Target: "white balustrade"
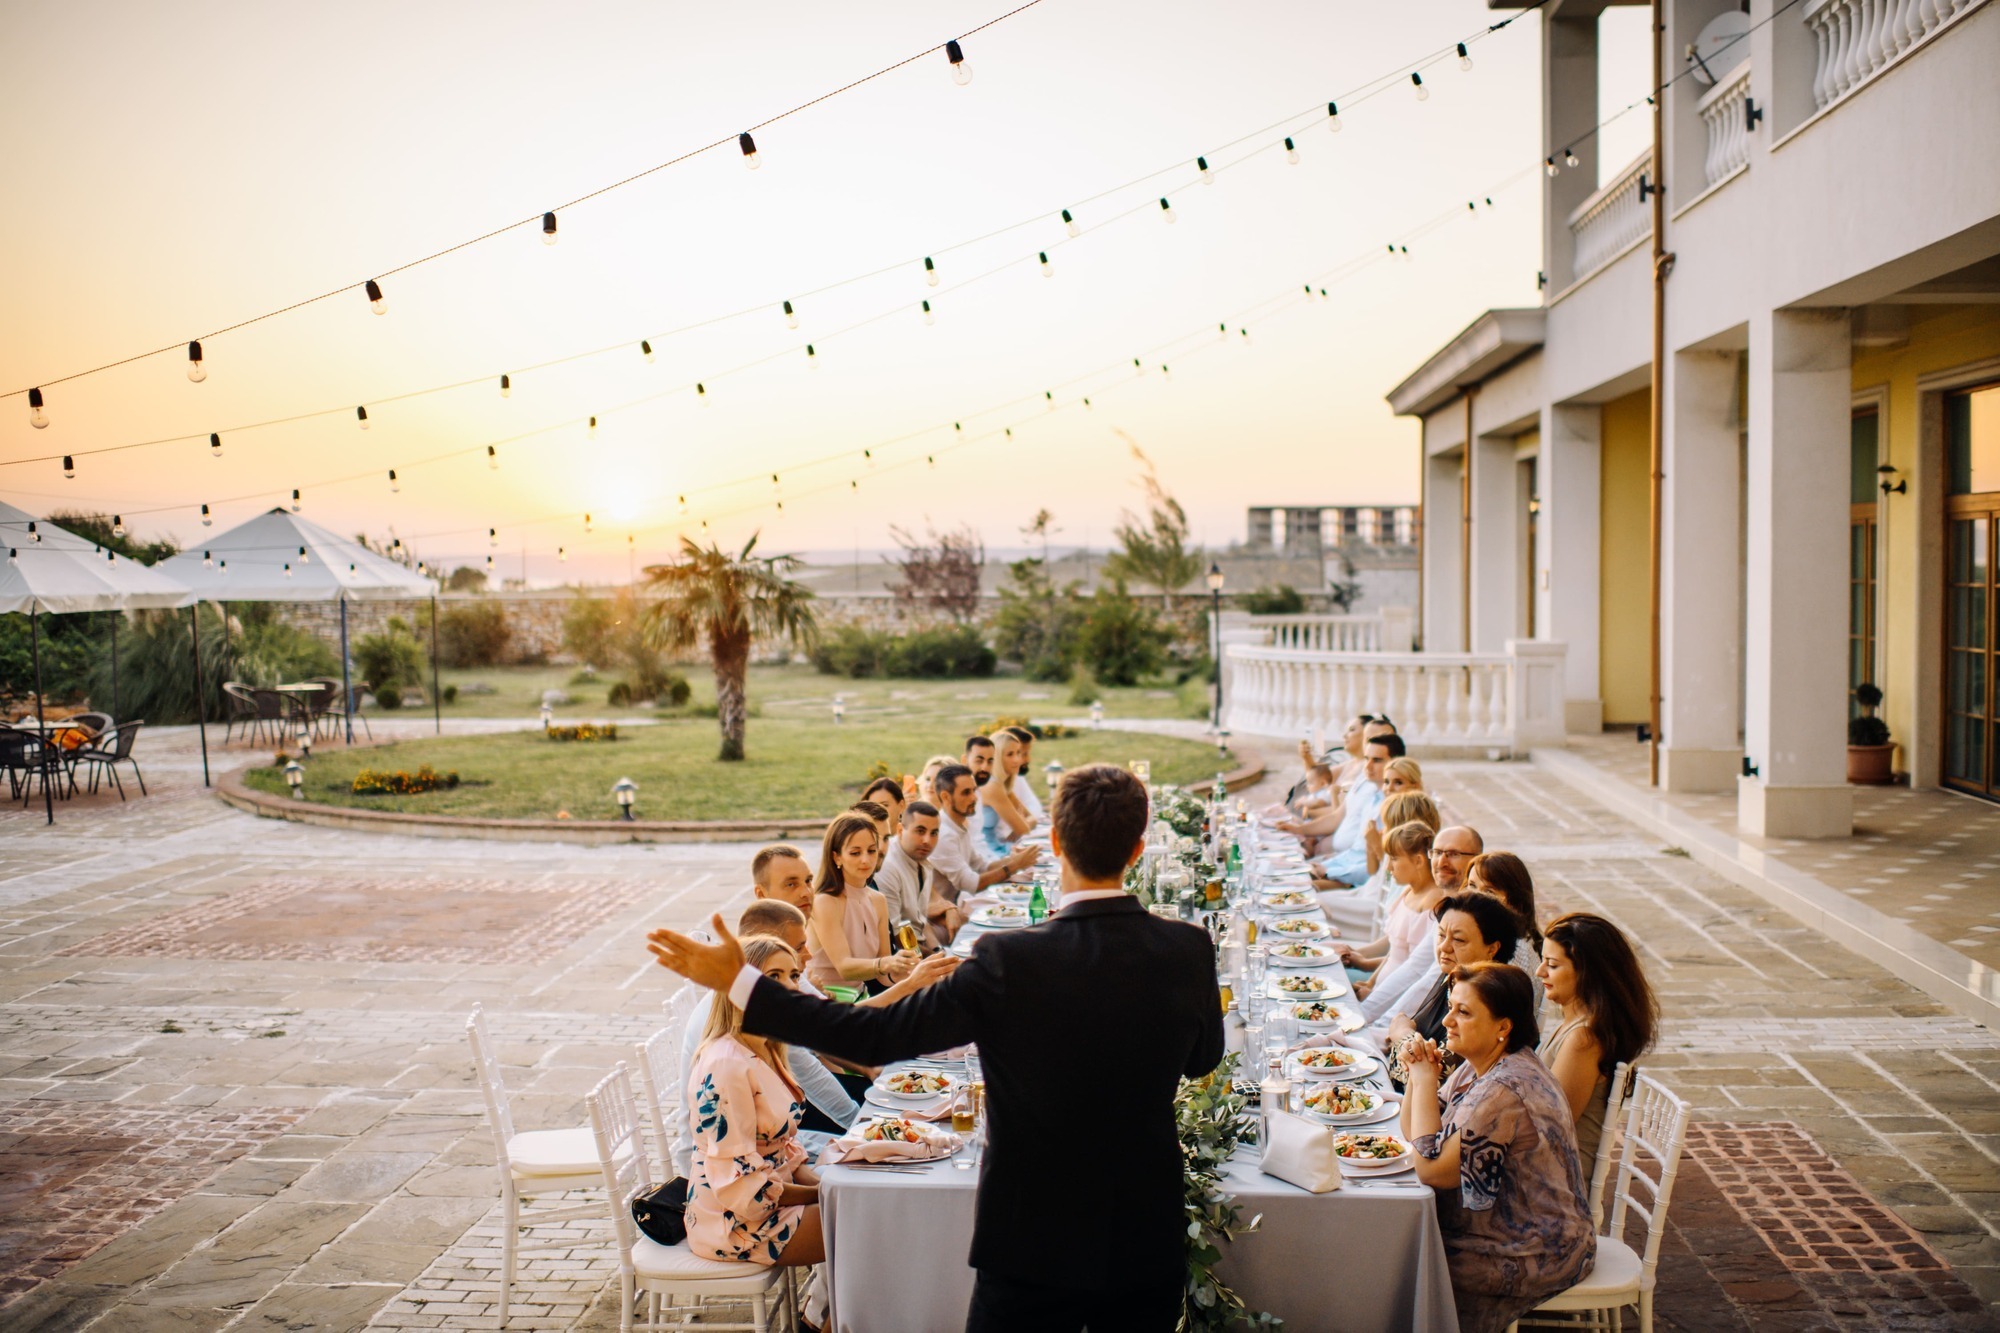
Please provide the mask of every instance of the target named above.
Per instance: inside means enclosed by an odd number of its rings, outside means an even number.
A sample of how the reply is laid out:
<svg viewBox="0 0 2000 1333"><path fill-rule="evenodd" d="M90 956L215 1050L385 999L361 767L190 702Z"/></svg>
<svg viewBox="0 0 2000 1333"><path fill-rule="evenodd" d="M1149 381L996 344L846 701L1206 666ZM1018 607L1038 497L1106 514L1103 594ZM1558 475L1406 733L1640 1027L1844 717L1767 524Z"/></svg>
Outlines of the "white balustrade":
<svg viewBox="0 0 2000 1333"><path fill-rule="evenodd" d="M1816 109L1828 106L1901 57L1927 36L1961 13L1975 6L1981 0L1806 0L1802 17L1815 38L1816 67L1812 90Z"/></svg>
<svg viewBox="0 0 2000 1333"><path fill-rule="evenodd" d="M1580 282L1650 232L1650 209L1640 198L1641 177L1650 177L1652 166L1650 149L1643 153L1574 210L1567 221L1573 238L1573 274Z"/></svg>
<svg viewBox="0 0 2000 1333"><path fill-rule="evenodd" d="M1696 104L1706 132L1706 150L1704 160L1705 185L1712 186L1746 165L1749 159L1750 133L1748 122L1748 100L1750 93L1751 62L1747 57L1732 70L1719 78L1714 86Z"/></svg>
<svg viewBox="0 0 2000 1333"><path fill-rule="evenodd" d="M1534 746L1563 744L1563 643L1514 639L1503 654L1451 654L1321 651L1238 642L1225 645L1227 680L1225 725L1233 732L1294 738L1316 733L1338 734L1346 720L1362 712L1387 714L1410 745L1435 750L1524 752Z"/></svg>

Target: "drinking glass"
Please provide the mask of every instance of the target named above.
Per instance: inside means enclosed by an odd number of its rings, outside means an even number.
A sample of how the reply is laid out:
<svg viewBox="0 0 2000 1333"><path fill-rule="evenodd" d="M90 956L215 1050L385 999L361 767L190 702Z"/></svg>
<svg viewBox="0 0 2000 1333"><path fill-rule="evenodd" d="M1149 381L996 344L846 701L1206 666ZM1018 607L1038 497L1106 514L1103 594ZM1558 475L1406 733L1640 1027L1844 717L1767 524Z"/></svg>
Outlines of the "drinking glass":
<svg viewBox="0 0 2000 1333"><path fill-rule="evenodd" d="M915 926L906 919L897 921L895 929L895 941L899 949L912 951L918 949L920 936Z"/></svg>
<svg viewBox="0 0 2000 1333"><path fill-rule="evenodd" d="M1247 1016L1244 1027L1242 1047L1244 1054L1246 1067L1257 1061L1261 1056L1264 1049L1264 1029L1261 1023L1249 1020Z"/></svg>

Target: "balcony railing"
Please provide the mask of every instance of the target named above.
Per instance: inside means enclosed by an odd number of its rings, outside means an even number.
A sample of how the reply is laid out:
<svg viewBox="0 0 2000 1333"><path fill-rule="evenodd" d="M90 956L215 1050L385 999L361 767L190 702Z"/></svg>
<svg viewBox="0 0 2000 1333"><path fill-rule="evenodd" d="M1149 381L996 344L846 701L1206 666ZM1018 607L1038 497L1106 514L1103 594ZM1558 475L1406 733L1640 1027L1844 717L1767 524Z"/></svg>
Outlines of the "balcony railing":
<svg viewBox="0 0 2000 1333"><path fill-rule="evenodd" d="M1321 652L1358 652L1409 651L1412 640L1412 614L1407 607L1386 607L1380 615L1251 615L1246 620L1251 629L1261 632L1261 643L1276 647Z"/></svg>
<svg viewBox="0 0 2000 1333"><path fill-rule="evenodd" d="M1641 178L1649 177L1653 166L1649 149L1588 198L1569 216L1568 223L1573 239L1573 271L1577 282L1590 275L1650 232L1650 212L1640 197Z"/></svg>
<svg viewBox="0 0 2000 1333"><path fill-rule="evenodd" d="M1521 753L1537 745L1561 745L1564 733L1564 644L1514 639L1505 654L1328 653L1236 643L1225 646L1225 724L1231 731L1285 737L1338 733L1346 720L1364 712L1389 715L1408 743L1430 750Z"/></svg>
<svg viewBox="0 0 2000 1333"><path fill-rule="evenodd" d="M1713 186L1746 165L1749 158L1750 136L1748 121L1748 102L1750 90L1751 62L1747 57L1731 71L1718 79L1714 87L1700 98L1697 109L1706 131L1706 150L1704 160L1705 185Z"/></svg>
<svg viewBox="0 0 2000 1333"><path fill-rule="evenodd" d="M1807 0L1802 14L1815 39L1816 63L1813 93L1816 108L1823 108L1839 100L1962 12L1973 8L1981 0Z"/></svg>

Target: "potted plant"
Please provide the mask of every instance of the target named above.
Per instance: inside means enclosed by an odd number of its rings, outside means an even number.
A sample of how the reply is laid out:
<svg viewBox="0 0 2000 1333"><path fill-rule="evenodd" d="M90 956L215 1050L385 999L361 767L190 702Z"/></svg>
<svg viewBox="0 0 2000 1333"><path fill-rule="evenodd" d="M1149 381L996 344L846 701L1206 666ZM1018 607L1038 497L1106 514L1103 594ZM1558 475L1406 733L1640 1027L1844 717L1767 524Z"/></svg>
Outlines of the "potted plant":
<svg viewBox="0 0 2000 1333"><path fill-rule="evenodd" d="M1847 779L1851 784L1886 785L1893 780L1892 762L1894 749L1886 723L1874 713L1884 697L1879 688L1869 682L1856 686L1855 697L1863 710L1862 715L1850 719L1848 724Z"/></svg>

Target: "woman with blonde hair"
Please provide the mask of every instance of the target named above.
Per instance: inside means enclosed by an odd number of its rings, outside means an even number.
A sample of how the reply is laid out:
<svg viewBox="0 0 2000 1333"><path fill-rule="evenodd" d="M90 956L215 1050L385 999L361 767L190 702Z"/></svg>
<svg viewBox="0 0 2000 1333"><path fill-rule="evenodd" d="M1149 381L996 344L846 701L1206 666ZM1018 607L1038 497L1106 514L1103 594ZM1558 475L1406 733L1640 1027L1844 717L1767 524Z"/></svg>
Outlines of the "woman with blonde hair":
<svg viewBox="0 0 2000 1333"><path fill-rule="evenodd" d="M708 1021L688 1077L694 1145L685 1218L689 1250L704 1259L799 1267L823 1262L825 1254L816 1176L796 1136L807 1098L789 1073L783 1044L743 1032L743 1012L720 992L711 1001ZM800 973L799 957L783 941L771 936L752 936L742 940L745 961L784 987L796 990Z"/></svg>
<svg viewBox="0 0 2000 1333"><path fill-rule="evenodd" d="M1005 857L1016 840L1033 829L1034 821L1015 791L1026 751L1011 729L1002 728L995 731L993 739L996 748L995 769L991 779L978 787L979 804L977 830L989 857Z"/></svg>
<svg viewBox="0 0 2000 1333"><path fill-rule="evenodd" d="M1430 854L1436 830L1414 819L1394 826L1384 837L1384 854L1392 876L1404 889L1388 911L1382 936L1359 948L1342 948L1342 959L1356 980L1356 998L1364 997L1374 976L1392 975L1412 953L1431 946L1434 924L1432 913L1445 894L1431 873Z"/></svg>
<svg viewBox="0 0 2000 1333"><path fill-rule="evenodd" d="M1381 925L1387 904L1394 898L1395 886L1382 851L1382 839L1387 830L1408 822L1420 822L1435 831L1442 825L1441 814L1432 797L1421 791L1408 791L1386 798L1376 819L1367 824L1366 833L1370 878L1353 889L1321 890L1320 903L1326 917L1344 936L1369 940L1382 934Z"/></svg>
<svg viewBox="0 0 2000 1333"><path fill-rule="evenodd" d="M929 758L923 766L915 781L915 789L912 795L913 799L920 799L934 804L938 803L934 788L934 782L937 774L943 767L961 762L956 756L938 754Z"/></svg>
<svg viewBox="0 0 2000 1333"><path fill-rule="evenodd" d="M918 960L916 951L897 951L891 942L887 901L869 882L880 863L882 844L876 821L865 813L849 810L830 822L823 842L809 926L810 960L808 974L816 985L862 982L873 994L905 978Z"/></svg>

